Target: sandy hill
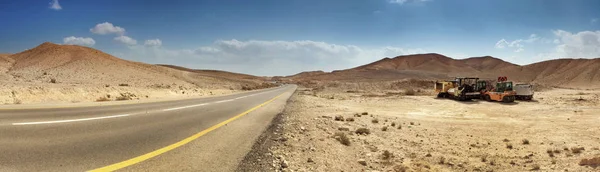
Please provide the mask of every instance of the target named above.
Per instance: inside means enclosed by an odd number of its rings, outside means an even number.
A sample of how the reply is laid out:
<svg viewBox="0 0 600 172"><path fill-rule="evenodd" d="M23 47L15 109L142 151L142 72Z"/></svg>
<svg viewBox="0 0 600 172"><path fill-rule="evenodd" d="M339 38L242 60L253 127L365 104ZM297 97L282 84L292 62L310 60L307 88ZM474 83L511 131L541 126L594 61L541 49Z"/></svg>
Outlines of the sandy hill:
<svg viewBox="0 0 600 172"><path fill-rule="evenodd" d="M15 81L36 82L48 82L54 78L58 83L69 84L100 85L112 85L127 84L131 86L144 87L164 87L168 85L173 86L195 87L206 88L223 88L232 89L241 88L242 85L260 85L260 77L221 71L209 70L195 70L183 68L182 67L153 65L121 59L92 48L74 45L60 45L47 42L32 49L8 56L0 56L0 61L11 61L8 63L0 63L10 67L3 73L13 76ZM7 68L0 65L0 69Z"/></svg>
<svg viewBox="0 0 600 172"><path fill-rule="evenodd" d="M600 86L600 59L562 59L546 61L523 66L517 65L491 56L475 57L464 59L454 59L438 54L420 54L400 56L392 58L384 58L375 62L349 69L330 72L324 72L317 75L307 75L302 73L285 78L297 81L309 81L313 80L332 81L361 81L384 80L393 80L414 78L415 79L447 79L457 76L473 76L488 79L494 79L499 76L507 76L512 80L518 82L537 83L558 86L590 88L594 88Z"/></svg>
<svg viewBox="0 0 600 172"><path fill-rule="evenodd" d="M10 76L6 73L10 68L13 65L14 61L10 56L12 54L0 54L0 80L6 81L6 80L10 79Z"/></svg>
<svg viewBox="0 0 600 172"><path fill-rule="evenodd" d="M477 71L470 66L463 62L452 59L443 55L437 54L431 53L433 54L421 54L402 56L398 56L394 58L386 58L366 65L360 66L350 70L403 70L424 71L446 73L469 73Z"/></svg>
<svg viewBox="0 0 600 172"><path fill-rule="evenodd" d="M560 59L545 61L524 66L525 69L536 73L530 79L540 83L553 83L557 85L576 87L584 87L595 88L600 85L600 59Z"/></svg>
<svg viewBox="0 0 600 172"><path fill-rule="evenodd" d="M8 72L18 80L22 80L34 82L39 81L44 82L44 80L54 79L58 82L62 83L77 84L89 84L93 85L102 84L127 84L137 86L143 86L157 84L172 84L187 85L185 81L173 77L171 72L161 67L147 64L120 59L92 48L74 45L59 45L47 42L32 49L9 56L14 60L14 63Z"/></svg>
<svg viewBox="0 0 600 172"><path fill-rule="evenodd" d="M263 78L256 76L245 74L230 72L226 71L214 70L191 69L174 65L158 64L160 66L166 67L179 70L196 73L207 76L213 77L217 77L227 79L244 79L255 80L259 80L263 79Z"/></svg>

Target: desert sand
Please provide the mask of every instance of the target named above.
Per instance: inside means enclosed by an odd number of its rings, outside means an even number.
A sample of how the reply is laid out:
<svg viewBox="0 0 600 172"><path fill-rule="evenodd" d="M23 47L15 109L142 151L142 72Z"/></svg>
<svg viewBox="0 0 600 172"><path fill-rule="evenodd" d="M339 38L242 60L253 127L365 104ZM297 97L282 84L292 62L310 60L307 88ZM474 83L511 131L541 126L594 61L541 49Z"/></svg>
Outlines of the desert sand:
<svg viewBox="0 0 600 172"><path fill-rule="evenodd" d="M600 158L600 116L600 90L547 89L536 93L534 101L519 101L507 104L477 100L463 102L445 99L438 99L426 88L416 88L416 95L405 95L402 90L347 89L336 87L300 88L289 101L288 106L255 146L255 152L250 153L243 164L250 169L267 169L279 171L527 171L531 170L548 171L598 171L597 167L580 165L583 159Z"/></svg>

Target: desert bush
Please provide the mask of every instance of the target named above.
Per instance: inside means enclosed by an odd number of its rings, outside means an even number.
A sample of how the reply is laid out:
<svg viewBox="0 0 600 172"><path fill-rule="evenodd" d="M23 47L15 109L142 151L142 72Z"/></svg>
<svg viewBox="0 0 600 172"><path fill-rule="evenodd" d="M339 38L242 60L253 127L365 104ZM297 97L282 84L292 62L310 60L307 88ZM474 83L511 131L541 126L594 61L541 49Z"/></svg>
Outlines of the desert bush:
<svg viewBox="0 0 600 172"><path fill-rule="evenodd" d="M100 97L96 100L98 102L109 101L111 100L105 97Z"/></svg>
<svg viewBox="0 0 600 172"><path fill-rule="evenodd" d="M387 131L388 127L387 126L383 126L385 127L382 127L382 131Z"/></svg>
<svg viewBox="0 0 600 172"><path fill-rule="evenodd" d="M357 134L362 135L366 135L370 134L370 130L366 128L359 128L354 132Z"/></svg>
<svg viewBox="0 0 600 172"><path fill-rule="evenodd" d="M585 148L583 147L574 147L572 148L571 149L572 153L577 154L581 153L584 149L585 151Z"/></svg>
<svg viewBox="0 0 600 172"><path fill-rule="evenodd" d="M50 83L56 83L57 82L55 78L51 78L53 79L50 79Z"/></svg>
<svg viewBox="0 0 600 172"><path fill-rule="evenodd" d="M374 118L374 120L373 118L371 122L374 123L378 123L380 121L376 118Z"/></svg>
<svg viewBox="0 0 600 172"><path fill-rule="evenodd" d="M511 149L513 149L513 145L509 143L509 144L506 145L506 148Z"/></svg>
<svg viewBox="0 0 600 172"><path fill-rule="evenodd" d="M561 150L560 149L556 149L552 152L556 154L560 154L561 152Z"/></svg>
<svg viewBox="0 0 600 172"><path fill-rule="evenodd" d="M593 157L595 158L585 159L585 158L580 161L579 164L581 166L590 166L595 168L600 166L600 157Z"/></svg>
<svg viewBox="0 0 600 172"><path fill-rule="evenodd" d="M362 112L361 115L368 115L368 112Z"/></svg>
<svg viewBox="0 0 600 172"><path fill-rule="evenodd" d="M413 89L409 88L410 89L406 89L405 93L404 91L405 95L416 95L416 93Z"/></svg>
<svg viewBox="0 0 600 172"><path fill-rule="evenodd" d="M356 113L355 112L354 117L361 117L363 115L358 114L360 113Z"/></svg>
<svg viewBox="0 0 600 172"><path fill-rule="evenodd" d="M509 142L511 140L509 140L505 138L504 140L503 138L503 142Z"/></svg>
<svg viewBox="0 0 600 172"><path fill-rule="evenodd" d="M354 118L350 117L348 117L347 119L346 117L346 121L353 122L354 120Z"/></svg>
<svg viewBox="0 0 600 172"><path fill-rule="evenodd" d="M547 149L547 151L546 151L549 156L550 157L554 157L554 153L552 149Z"/></svg>
<svg viewBox="0 0 600 172"><path fill-rule="evenodd" d="M410 170L408 167L401 164L397 164L399 165L395 165L393 168L394 172L405 172Z"/></svg>
<svg viewBox="0 0 600 172"><path fill-rule="evenodd" d="M344 117L342 115L338 115L337 116L336 115L334 119L336 120L334 121L344 121Z"/></svg>
<svg viewBox="0 0 600 172"><path fill-rule="evenodd" d="M118 98L117 96L115 100L120 101L127 100L131 100L131 97L125 96L119 96Z"/></svg>
<svg viewBox="0 0 600 172"><path fill-rule="evenodd" d="M522 142L523 145L529 145L530 143L528 139L523 139Z"/></svg>
<svg viewBox="0 0 600 172"><path fill-rule="evenodd" d="M122 83L120 84L118 85L120 86L130 86L128 84Z"/></svg>
<svg viewBox="0 0 600 172"><path fill-rule="evenodd" d="M393 157L393 154L387 150L385 150L382 154L382 159L384 160L388 160Z"/></svg>
<svg viewBox="0 0 600 172"><path fill-rule="evenodd" d="M393 127L395 127L396 123L394 122L392 122L391 125Z"/></svg>
<svg viewBox="0 0 600 172"><path fill-rule="evenodd" d="M534 171L540 170L540 168L541 170L540 165L536 164L534 164L531 170Z"/></svg>
<svg viewBox="0 0 600 172"><path fill-rule="evenodd" d="M334 136L336 139L337 140L342 144L348 146L351 144L350 140L346 135L345 133L341 132L336 132L334 135Z"/></svg>

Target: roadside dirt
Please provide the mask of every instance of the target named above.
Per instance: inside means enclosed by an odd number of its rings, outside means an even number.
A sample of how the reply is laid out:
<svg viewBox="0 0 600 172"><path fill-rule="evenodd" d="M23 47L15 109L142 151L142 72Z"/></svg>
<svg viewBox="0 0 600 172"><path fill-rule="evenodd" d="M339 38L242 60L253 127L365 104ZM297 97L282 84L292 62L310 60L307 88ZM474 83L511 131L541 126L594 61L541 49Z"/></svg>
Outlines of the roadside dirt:
<svg viewBox="0 0 600 172"><path fill-rule="evenodd" d="M405 95L400 92L396 94L388 94L354 91L298 89L279 119L274 122L272 129L266 131L263 138L255 144L259 147L251 158L247 157L244 163L254 165L256 169L268 169L280 171L530 171L595 171L600 170L592 165L585 165L595 157L600 157L600 115L600 91L584 90L554 89L536 93L534 101L505 104L495 102L475 101L461 102L436 98L425 91L419 92L414 96ZM248 171L248 166L241 166L240 171ZM369 134L364 134L365 129L369 130ZM363 133L357 135L357 130Z"/></svg>

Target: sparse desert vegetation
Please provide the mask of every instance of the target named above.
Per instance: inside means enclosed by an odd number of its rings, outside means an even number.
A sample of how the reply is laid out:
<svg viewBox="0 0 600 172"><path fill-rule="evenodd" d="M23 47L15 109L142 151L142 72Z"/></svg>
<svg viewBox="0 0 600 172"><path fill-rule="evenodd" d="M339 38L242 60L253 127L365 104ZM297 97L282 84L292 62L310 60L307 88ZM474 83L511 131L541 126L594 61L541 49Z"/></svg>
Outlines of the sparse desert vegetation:
<svg viewBox="0 0 600 172"><path fill-rule="evenodd" d="M578 95L579 90L557 89L548 89L542 92L537 92L534 101L524 101L509 105L482 101L460 102L452 100L438 99L427 90L413 96L402 94L379 94L391 91L358 89L348 92L344 89L326 87L317 89L300 88L291 99L282 115L285 119L276 135L291 138L285 142L274 142L269 153L276 159L271 159L274 163L269 168L281 170L280 161L285 160L288 164L285 170L302 171L565 171L596 171L599 158L595 158L600 152L595 148L600 139L596 134L600 125L595 121L600 110L598 91L586 91L586 95ZM572 101L582 96L587 101ZM346 145L346 139L352 142ZM305 163L310 157L311 163ZM332 95L337 98L329 99Z"/></svg>

